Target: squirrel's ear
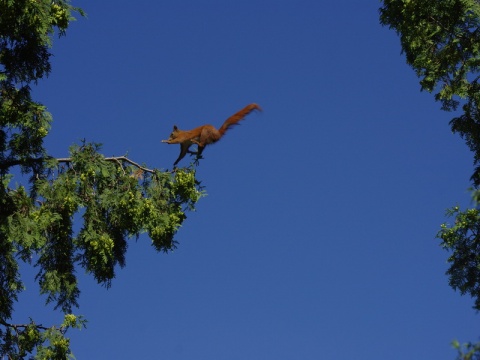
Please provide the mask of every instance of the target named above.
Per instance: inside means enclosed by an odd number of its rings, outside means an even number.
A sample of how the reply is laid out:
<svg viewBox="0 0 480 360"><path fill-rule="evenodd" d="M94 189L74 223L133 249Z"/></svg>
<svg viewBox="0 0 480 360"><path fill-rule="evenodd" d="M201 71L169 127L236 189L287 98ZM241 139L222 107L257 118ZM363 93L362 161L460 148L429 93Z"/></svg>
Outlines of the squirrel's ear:
<svg viewBox="0 0 480 360"><path fill-rule="evenodd" d="M179 129L178 128L175 124L173 127L174 132L175 131Z"/></svg>

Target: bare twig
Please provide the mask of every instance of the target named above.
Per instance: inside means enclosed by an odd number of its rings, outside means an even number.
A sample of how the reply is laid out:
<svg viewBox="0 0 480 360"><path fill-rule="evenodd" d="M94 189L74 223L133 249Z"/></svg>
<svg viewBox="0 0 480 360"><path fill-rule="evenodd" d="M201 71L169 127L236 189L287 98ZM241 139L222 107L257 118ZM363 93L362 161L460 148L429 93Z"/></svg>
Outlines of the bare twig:
<svg viewBox="0 0 480 360"><path fill-rule="evenodd" d="M119 156L121 157L115 157L105 158L106 161L124 161L129 163L146 172L154 174L154 170L153 170L143 167L137 163L131 160L124 156Z"/></svg>
<svg viewBox="0 0 480 360"><path fill-rule="evenodd" d="M120 156L118 157L107 157L103 159L106 161L114 161L120 164L121 165L120 161L123 161L135 166L136 167L146 172L153 174L155 173L154 170L146 168L124 156ZM72 162L72 158L58 158L56 159L58 162L69 163L67 162Z"/></svg>
<svg viewBox="0 0 480 360"><path fill-rule="evenodd" d="M155 172L154 170L146 168L124 156L117 157L107 157L103 160L110 161L114 161L121 165L121 162L126 162L142 170L142 171L154 174ZM0 163L0 170L8 169L13 166L23 165L27 165L25 161L17 160L8 160ZM36 163L40 163L48 159L46 158L35 158L30 160L29 158L28 163L32 164ZM60 163L72 163L72 158L55 158Z"/></svg>
<svg viewBox="0 0 480 360"><path fill-rule="evenodd" d="M48 328L41 325L38 325L34 323L30 324L11 324L4 321L0 320L0 325L2 325L6 327L9 327L17 331L18 328L26 328L33 325L34 326L39 329L44 330L48 330Z"/></svg>

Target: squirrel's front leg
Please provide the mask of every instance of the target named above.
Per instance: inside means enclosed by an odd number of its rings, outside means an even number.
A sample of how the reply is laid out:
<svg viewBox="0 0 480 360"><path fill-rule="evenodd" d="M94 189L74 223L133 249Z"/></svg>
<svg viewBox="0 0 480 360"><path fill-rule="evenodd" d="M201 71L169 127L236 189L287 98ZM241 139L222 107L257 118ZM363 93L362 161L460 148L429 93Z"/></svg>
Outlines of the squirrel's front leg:
<svg viewBox="0 0 480 360"><path fill-rule="evenodd" d="M194 139L193 139L190 141L194 144L195 144L200 147L203 147L203 144L200 142Z"/></svg>

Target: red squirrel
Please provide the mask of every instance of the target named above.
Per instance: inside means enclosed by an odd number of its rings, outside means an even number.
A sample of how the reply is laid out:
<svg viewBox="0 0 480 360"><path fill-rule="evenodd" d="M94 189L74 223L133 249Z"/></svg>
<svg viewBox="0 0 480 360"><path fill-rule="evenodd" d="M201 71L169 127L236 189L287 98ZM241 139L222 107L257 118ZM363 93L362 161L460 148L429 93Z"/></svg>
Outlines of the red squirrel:
<svg viewBox="0 0 480 360"><path fill-rule="evenodd" d="M200 126L194 129L185 131L181 130L175 125L172 132L167 140L162 140L161 143L176 144L180 144L180 155L174 163L174 168L180 160L188 153L192 154L196 154L196 160L200 159L204 148L208 145L219 141L230 127L237 125L239 121L243 120L249 113L255 110L262 110L259 105L252 103L228 118L218 130L213 125L206 125ZM190 146L195 144L199 147L195 153L189 150Z"/></svg>

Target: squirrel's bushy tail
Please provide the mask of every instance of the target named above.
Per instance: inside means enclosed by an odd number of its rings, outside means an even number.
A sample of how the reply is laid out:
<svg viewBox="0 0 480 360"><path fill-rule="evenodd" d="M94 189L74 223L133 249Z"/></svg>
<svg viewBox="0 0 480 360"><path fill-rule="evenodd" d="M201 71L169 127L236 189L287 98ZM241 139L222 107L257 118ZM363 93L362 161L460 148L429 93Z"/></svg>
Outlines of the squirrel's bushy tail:
<svg viewBox="0 0 480 360"><path fill-rule="evenodd" d="M228 118L219 129L219 133L223 136L227 130L231 127L235 125L238 125L238 122L242 120L251 112L255 110L261 111L262 110L260 106L254 103L248 105L244 108Z"/></svg>

